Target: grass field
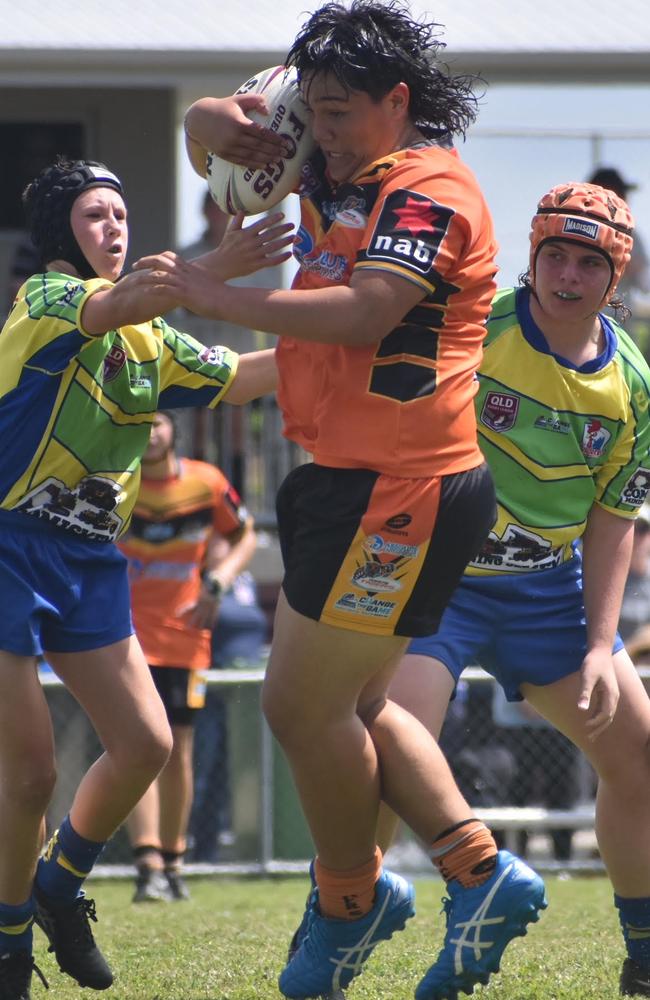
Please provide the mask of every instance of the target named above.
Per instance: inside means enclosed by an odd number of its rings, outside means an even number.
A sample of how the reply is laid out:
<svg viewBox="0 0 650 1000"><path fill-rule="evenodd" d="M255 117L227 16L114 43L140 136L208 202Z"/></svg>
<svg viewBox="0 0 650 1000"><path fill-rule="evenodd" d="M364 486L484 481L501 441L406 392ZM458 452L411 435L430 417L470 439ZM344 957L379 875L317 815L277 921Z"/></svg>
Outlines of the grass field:
<svg viewBox="0 0 650 1000"><path fill-rule="evenodd" d="M306 890L306 879L230 880L191 880L192 900L180 903L132 905L130 882L90 882L89 895L95 897L100 920L92 929L116 972L116 982L105 1000L219 1000L279 1000L276 979L283 963L287 943L301 914ZM516 939L506 952L501 972L487 988L476 988L475 997L489 1000L604 1000L616 997L623 949L609 883L603 878L573 878L563 881L551 876L547 880L548 908L526 937ZM406 1000L412 998L415 985L435 956L442 942L444 923L440 911L444 885L436 879L416 882L417 915L404 932L377 948L363 973L348 990L349 1000ZM32 990L32 1000L69 1000L100 995L84 992L58 971L52 956L47 953L40 930L35 930L36 960L50 982L50 993L46 993L35 975Z"/></svg>

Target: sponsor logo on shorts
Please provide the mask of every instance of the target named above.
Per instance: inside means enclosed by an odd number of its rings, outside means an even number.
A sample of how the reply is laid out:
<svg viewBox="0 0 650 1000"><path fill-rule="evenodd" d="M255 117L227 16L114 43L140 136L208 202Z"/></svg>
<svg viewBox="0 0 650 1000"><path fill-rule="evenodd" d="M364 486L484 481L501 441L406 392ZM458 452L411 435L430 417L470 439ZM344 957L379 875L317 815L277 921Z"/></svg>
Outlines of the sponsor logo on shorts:
<svg viewBox="0 0 650 1000"><path fill-rule="evenodd" d="M410 545L391 541L385 539L380 535L376 534L368 537L365 544L369 551L376 553L384 552L391 555L402 556L412 558L416 557L419 552L419 546Z"/></svg>
<svg viewBox="0 0 650 1000"><path fill-rule="evenodd" d="M395 602L381 599L370 596L364 596L358 597L352 593L344 593L337 601L335 605L336 609L365 616L386 619L390 617L397 606Z"/></svg>
<svg viewBox="0 0 650 1000"><path fill-rule="evenodd" d="M401 513L391 517L385 522L385 526L393 531L404 528L411 524L412 520L412 516L407 513Z"/></svg>
<svg viewBox="0 0 650 1000"><path fill-rule="evenodd" d="M621 501L626 504L638 508L642 506L646 499L650 490L650 470L641 467L630 477L624 486L621 495Z"/></svg>
<svg viewBox="0 0 650 1000"><path fill-rule="evenodd" d="M584 455L588 458L596 458L601 457L611 437L611 432L606 429L598 419L592 418L586 422L584 427L581 447Z"/></svg>
<svg viewBox="0 0 650 1000"><path fill-rule="evenodd" d="M126 351L117 345L113 345L108 352L104 359L102 379L104 383L109 382L115 379L126 363Z"/></svg>
<svg viewBox="0 0 650 1000"><path fill-rule="evenodd" d="M495 391L487 393L480 416L480 422L496 432L505 432L514 426L517 417L520 401L518 396Z"/></svg>
<svg viewBox="0 0 650 1000"><path fill-rule="evenodd" d="M597 241L600 228L598 223L582 219L571 217L565 219L562 231L567 234L571 234Z"/></svg>
<svg viewBox="0 0 650 1000"><path fill-rule="evenodd" d="M402 589L402 584L392 576L397 568L393 562L383 563L376 561L370 561L357 569L353 574L351 581L357 587L370 593L385 592L396 592Z"/></svg>

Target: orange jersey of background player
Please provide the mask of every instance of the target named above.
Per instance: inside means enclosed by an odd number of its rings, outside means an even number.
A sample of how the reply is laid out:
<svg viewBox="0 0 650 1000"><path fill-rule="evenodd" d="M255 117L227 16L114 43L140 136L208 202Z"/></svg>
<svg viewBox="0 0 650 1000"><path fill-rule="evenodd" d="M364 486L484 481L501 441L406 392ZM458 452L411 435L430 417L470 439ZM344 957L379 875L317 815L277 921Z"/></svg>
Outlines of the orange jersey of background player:
<svg viewBox="0 0 650 1000"><path fill-rule="evenodd" d="M387 270L422 286L423 299L388 336L375 345L348 347L280 338L276 354L281 378L278 399L285 415L285 435L308 449L319 464L337 467L362 467L404 477L427 477L454 473L475 467L483 460L477 445L473 399L477 388L474 374L480 360L486 320L495 288L495 244L491 215L472 172L448 149L427 144L393 153L364 168L363 174L333 190L328 184L319 153L307 165L301 190L302 219L296 249L300 265L294 288L320 288L348 282L353 272L369 268Z"/></svg>
<svg viewBox="0 0 650 1000"><path fill-rule="evenodd" d="M242 528L246 521L247 513L238 495L221 471L204 462L183 458L178 460L177 475L166 479L143 479L128 533L119 545L129 561L132 606L135 631L150 665L208 669L211 661L211 632L193 627L187 622L187 610L196 603L201 584L200 576L209 543L214 534L227 538Z"/></svg>

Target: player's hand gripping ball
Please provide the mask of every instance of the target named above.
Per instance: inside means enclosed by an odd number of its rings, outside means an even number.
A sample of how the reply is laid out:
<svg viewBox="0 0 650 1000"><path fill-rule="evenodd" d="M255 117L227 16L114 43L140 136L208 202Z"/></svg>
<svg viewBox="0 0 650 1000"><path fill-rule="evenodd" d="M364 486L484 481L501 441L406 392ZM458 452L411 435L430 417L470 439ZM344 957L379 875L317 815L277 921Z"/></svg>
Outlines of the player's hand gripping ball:
<svg viewBox="0 0 650 1000"><path fill-rule="evenodd" d="M207 180L212 197L222 210L232 215L241 211L248 215L261 213L273 207L297 188L302 168L316 146L310 131L305 106L299 94L296 69L276 66L262 71L244 83L237 92L263 94L269 110L268 116L252 111L248 113L250 118L282 136L290 150L287 155L261 169L235 165L209 152L207 158Z"/></svg>

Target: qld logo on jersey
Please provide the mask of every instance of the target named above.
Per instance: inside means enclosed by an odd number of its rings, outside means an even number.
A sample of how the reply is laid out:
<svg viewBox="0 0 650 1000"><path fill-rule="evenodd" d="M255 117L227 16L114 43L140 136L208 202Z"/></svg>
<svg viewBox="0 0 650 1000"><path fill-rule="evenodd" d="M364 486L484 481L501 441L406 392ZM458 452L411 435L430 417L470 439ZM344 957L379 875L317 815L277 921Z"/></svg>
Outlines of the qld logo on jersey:
<svg viewBox="0 0 650 1000"><path fill-rule="evenodd" d="M487 393L480 415L480 422L496 432L505 432L514 426L517 417L520 401L518 396L496 391L492 391Z"/></svg>
<svg viewBox="0 0 650 1000"><path fill-rule="evenodd" d="M596 418L586 421L583 431L581 450L586 458L598 458L602 456L607 445L611 438L611 433L602 425L601 421Z"/></svg>
<svg viewBox="0 0 650 1000"><path fill-rule="evenodd" d="M104 384L115 379L126 363L126 352L120 346L113 344L104 359L102 378Z"/></svg>
<svg viewBox="0 0 650 1000"><path fill-rule="evenodd" d="M440 204L418 192L402 189L389 194L386 198L365 252L366 260L381 260L407 266L423 275L429 274L455 212L452 208Z"/></svg>

